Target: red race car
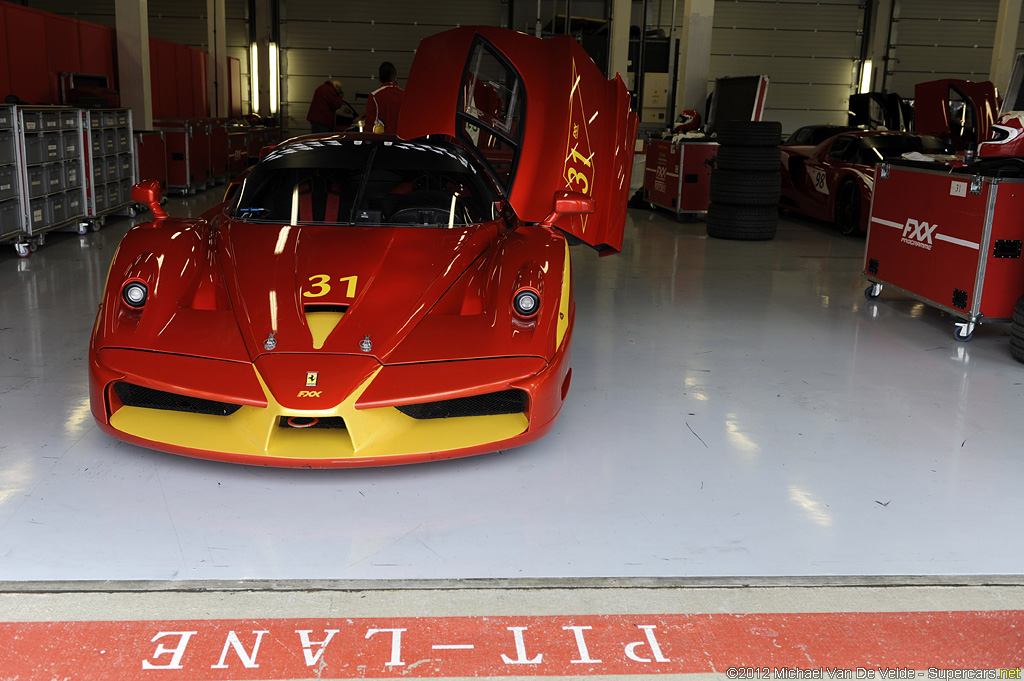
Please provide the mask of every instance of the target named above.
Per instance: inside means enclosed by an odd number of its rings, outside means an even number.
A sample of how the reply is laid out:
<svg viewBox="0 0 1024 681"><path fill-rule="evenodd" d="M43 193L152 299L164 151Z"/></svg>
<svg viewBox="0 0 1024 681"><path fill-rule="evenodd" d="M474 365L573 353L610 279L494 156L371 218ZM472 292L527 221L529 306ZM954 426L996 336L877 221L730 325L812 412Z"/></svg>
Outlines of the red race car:
<svg viewBox="0 0 1024 681"><path fill-rule="evenodd" d="M899 158L910 152L931 156L941 156L948 153L946 144L937 137L912 133L881 131L853 131L836 135L815 146L781 145L782 187L779 206L783 208L834 223L842 234L867 233L875 164L884 159Z"/></svg>
<svg viewBox="0 0 1024 681"><path fill-rule="evenodd" d="M580 240L611 254L621 247L637 120L621 79L607 80L572 37L543 40L494 27L462 27L422 40L411 70L397 136L333 134L295 138L274 148L202 219L172 219L162 214L158 184L141 182L132 196L150 205L156 220L130 229L114 256L90 348L91 411L104 431L127 442L188 456L268 466L335 467L395 464L449 458L513 447L537 439L552 427L568 391L574 308L568 240Z"/></svg>

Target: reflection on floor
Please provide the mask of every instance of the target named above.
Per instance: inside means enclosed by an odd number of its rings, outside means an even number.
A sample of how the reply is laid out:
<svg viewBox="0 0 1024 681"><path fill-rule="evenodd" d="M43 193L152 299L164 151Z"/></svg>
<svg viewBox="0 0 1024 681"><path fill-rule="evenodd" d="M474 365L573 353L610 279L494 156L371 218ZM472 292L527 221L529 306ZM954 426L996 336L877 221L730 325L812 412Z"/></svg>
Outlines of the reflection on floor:
<svg viewBox="0 0 1024 681"><path fill-rule="evenodd" d="M842 575L1020 575L1024 543L1012 539L1024 514L1021 404L1024 368L1009 357L1007 324L981 325L969 344L953 340L953 318L894 293L867 302L861 272L864 240L842 237L821 223L783 218L775 241L751 243L707 239L701 222L681 223L664 214L630 210L624 253L602 259L583 247L572 249L578 310L572 390L554 432L531 446L468 459L408 467L344 471L271 470L197 461L124 445L100 433L89 414L86 371L87 342L109 262L128 219L111 219L97 234L51 236L39 251L22 261L6 246L0 255L0 580L338 580L512 578L783 576L808 579ZM171 215L199 214L223 192L217 188L198 196L168 201Z"/></svg>

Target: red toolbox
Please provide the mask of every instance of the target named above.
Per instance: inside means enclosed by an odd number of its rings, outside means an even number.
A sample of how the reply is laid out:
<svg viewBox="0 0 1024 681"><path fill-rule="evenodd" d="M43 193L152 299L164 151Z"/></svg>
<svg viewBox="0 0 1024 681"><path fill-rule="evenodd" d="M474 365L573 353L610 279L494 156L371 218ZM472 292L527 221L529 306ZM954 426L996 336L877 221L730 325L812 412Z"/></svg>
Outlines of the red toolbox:
<svg viewBox="0 0 1024 681"><path fill-rule="evenodd" d="M232 174L237 174L246 168L248 164L248 131L243 129L232 128L228 134L229 140L229 166Z"/></svg>
<svg viewBox="0 0 1024 681"><path fill-rule="evenodd" d="M226 181L231 171L228 119L210 119L210 154L212 178L214 182L219 183Z"/></svg>
<svg viewBox="0 0 1024 681"><path fill-rule="evenodd" d="M676 143L666 140L651 140L648 145L645 164L644 197L651 204L673 211L678 214L707 212L710 202L710 176L715 164L718 143L706 141L681 141Z"/></svg>
<svg viewBox="0 0 1024 681"><path fill-rule="evenodd" d="M247 140L248 144L248 155L250 165L255 163L259 160L261 148L265 146L267 138L266 128L259 126L253 126L249 131Z"/></svg>
<svg viewBox="0 0 1024 681"><path fill-rule="evenodd" d="M869 299L876 299L885 286L891 287L963 320L955 324L954 337L963 342L970 339L976 325L986 321L1011 321L1017 299L1024 294L1024 260L1021 253L1024 240L1024 178L1006 176L998 171L979 171L968 166L953 172L893 163L877 165L863 275L873 284L864 292Z"/></svg>
<svg viewBox="0 0 1024 681"><path fill-rule="evenodd" d="M164 120L154 121L154 126L164 130L167 149L167 189L185 193L194 193L207 187L213 178L210 149L210 124L208 119L183 119L181 120Z"/></svg>
<svg viewBox="0 0 1024 681"><path fill-rule="evenodd" d="M135 130L134 139L139 180L154 179L160 181L162 187L166 188L167 182L167 153L165 137L163 131L158 130L150 131Z"/></svg>

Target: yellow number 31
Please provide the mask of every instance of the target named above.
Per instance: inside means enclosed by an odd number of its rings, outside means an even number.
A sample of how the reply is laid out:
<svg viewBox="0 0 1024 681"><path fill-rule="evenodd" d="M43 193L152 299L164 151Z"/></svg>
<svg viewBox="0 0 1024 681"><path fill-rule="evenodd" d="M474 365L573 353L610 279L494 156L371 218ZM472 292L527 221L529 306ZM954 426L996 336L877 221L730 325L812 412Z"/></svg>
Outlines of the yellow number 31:
<svg viewBox="0 0 1024 681"><path fill-rule="evenodd" d="M308 277L311 285L316 290L304 291L303 297L321 297L326 295L331 291L330 279L330 275L320 274ZM338 281L342 283L347 282L347 287L345 297L354 299L357 285L357 276L351 276L339 278Z"/></svg>

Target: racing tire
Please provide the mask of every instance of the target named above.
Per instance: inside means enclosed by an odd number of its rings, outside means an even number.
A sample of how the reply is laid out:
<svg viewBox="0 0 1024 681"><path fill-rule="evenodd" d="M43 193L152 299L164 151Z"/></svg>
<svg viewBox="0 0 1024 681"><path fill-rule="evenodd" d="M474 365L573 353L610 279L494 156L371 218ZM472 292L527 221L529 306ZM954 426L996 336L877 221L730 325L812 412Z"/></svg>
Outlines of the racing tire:
<svg viewBox="0 0 1024 681"><path fill-rule="evenodd" d="M841 185L837 193L834 212L835 216L834 222L839 232L847 236L859 233L861 225L861 203L860 190L855 182L847 181Z"/></svg>
<svg viewBox="0 0 1024 681"><path fill-rule="evenodd" d="M779 171L781 162L781 155L778 147L758 146L751 147L741 146L720 146L717 152L715 167L719 169L746 171Z"/></svg>
<svg viewBox="0 0 1024 681"><path fill-rule="evenodd" d="M720 169L716 169L711 173L710 188L710 198L712 203L754 206L773 206L779 202L781 186L781 175L777 170L773 172L760 172Z"/></svg>
<svg viewBox="0 0 1024 681"><path fill-rule="evenodd" d="M1013 358L1020 362L1024 362L1024 296L1021 296L1016 303L1012 318L1010 330L1010 353Z"/></svg>
<svg viewBox="0 0 1024 681"><path fill-rule="evenodd" d="M711 203L707 212L706 227L708 236L721 239L753 241L772 240L776 235L778 216L778 209L774 206L752 206Z"/></svg>
<svg viewBox="0 0 1024 681"><path fill-rule="evenodd" d="M727 121L718 125L716 130L717 140L721 146L772 147L780 145L782 141L782 129L781 122L775 121Z"/></svg>

